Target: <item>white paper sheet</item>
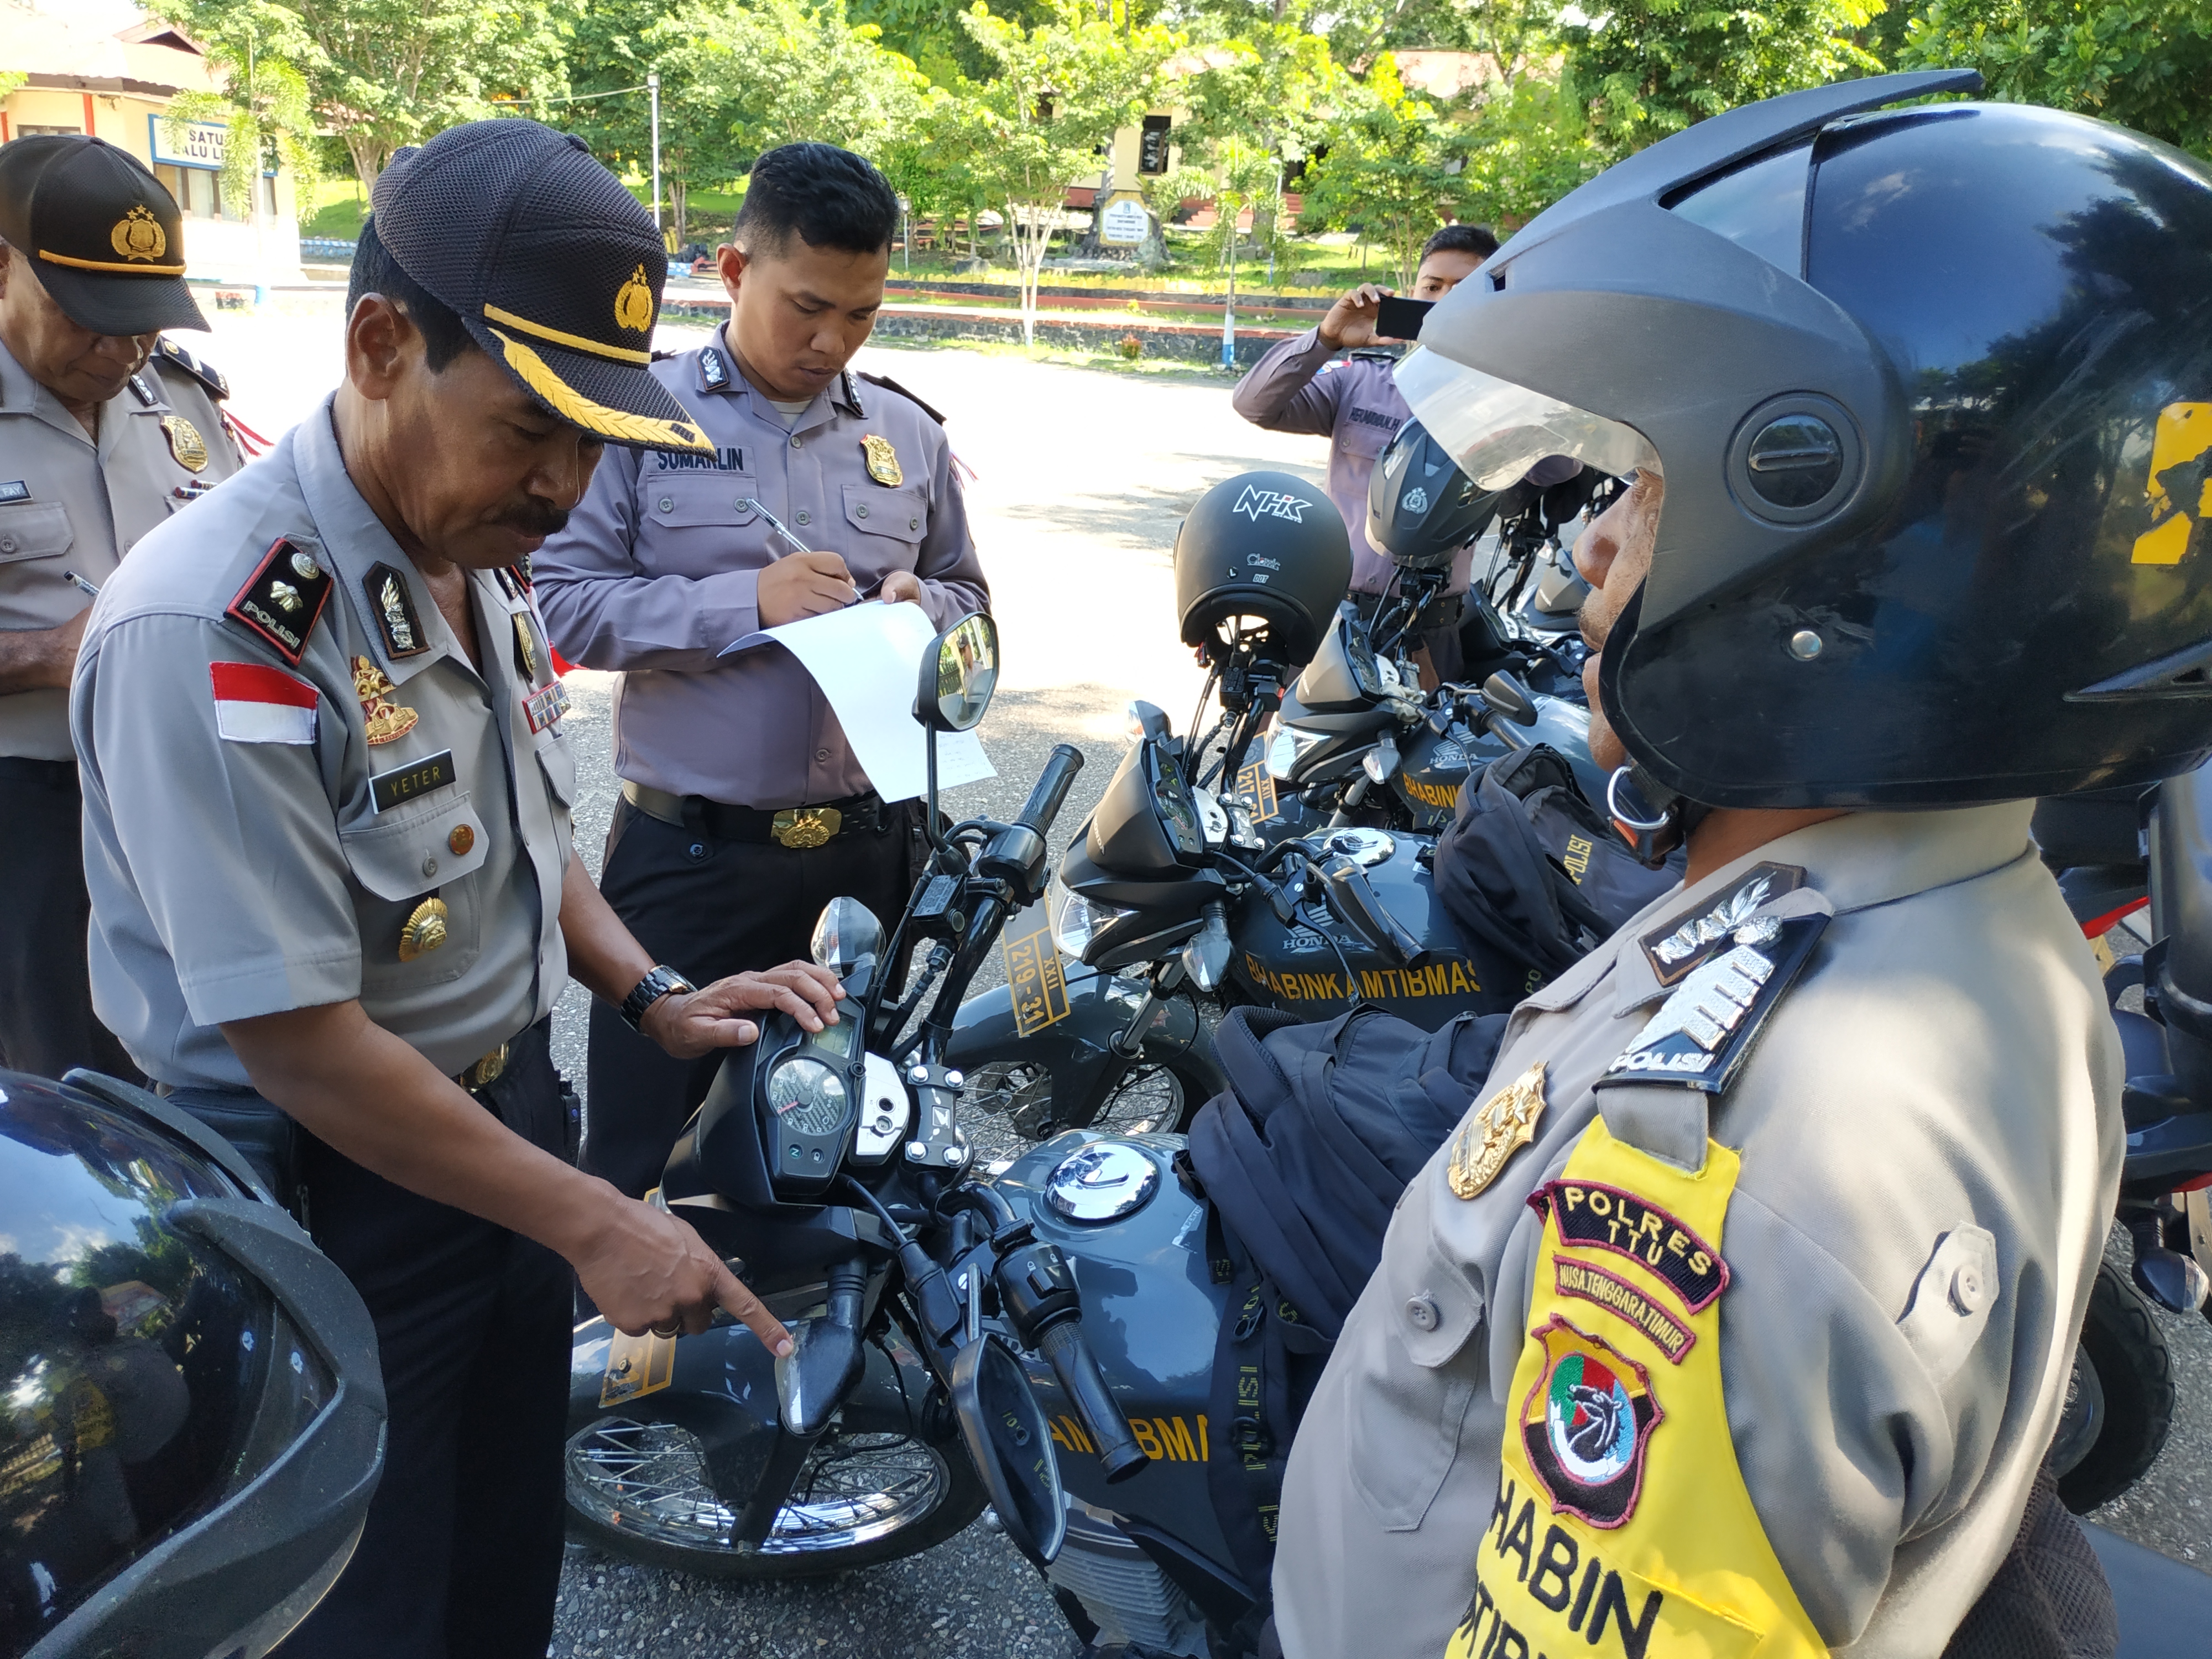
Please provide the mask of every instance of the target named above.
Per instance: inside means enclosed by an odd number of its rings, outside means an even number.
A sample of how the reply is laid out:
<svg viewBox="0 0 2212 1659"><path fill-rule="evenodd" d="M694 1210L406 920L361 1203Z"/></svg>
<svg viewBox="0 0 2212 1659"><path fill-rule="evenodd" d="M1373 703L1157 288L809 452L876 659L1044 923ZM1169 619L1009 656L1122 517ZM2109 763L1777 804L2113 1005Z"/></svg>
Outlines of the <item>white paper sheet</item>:
<svg viewBox="0 0 2212 1659"><path fill-rule="evenodd" d="M814 678L832 707L860 764L878 793L889 803L921 797L927 789L927 732L912 714L922 659L937 632L923 611L913 604L863 601L840 611L751 633L723 649L725 657L749 649L780 647L791 652ZM939 782L942 789L996 776L975 732L939 735Z"/></svg>

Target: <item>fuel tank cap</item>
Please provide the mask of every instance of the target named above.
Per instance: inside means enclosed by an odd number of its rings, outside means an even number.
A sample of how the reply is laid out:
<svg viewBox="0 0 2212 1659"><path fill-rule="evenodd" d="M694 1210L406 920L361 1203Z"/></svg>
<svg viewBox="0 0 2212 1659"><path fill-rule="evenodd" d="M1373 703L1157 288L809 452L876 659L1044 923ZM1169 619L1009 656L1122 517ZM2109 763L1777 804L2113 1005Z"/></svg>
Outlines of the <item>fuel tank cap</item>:
<svg viewBox="0 0 2212 1659"><path fill-rule="evenodd" d="M1324 854L1342 855L1364 866L1371 867L1389 860L1395 849L1395 841L1388 832L1370 828L1351 827L1330 831L1322 843Z"/></svg>
<svg viewBox="0 0 2212 1659"><path fill-rule="evenodd" d="M1158 1164L1142 1149L1127 1142L1108 1139L1091 1142L1066 1156L1044 1180L1045 1201L1057 1215L1078 1223L1094 1224L1115 1220L1132 1213L1149 1201L1159 1188L1160 1176Z"/></svg>

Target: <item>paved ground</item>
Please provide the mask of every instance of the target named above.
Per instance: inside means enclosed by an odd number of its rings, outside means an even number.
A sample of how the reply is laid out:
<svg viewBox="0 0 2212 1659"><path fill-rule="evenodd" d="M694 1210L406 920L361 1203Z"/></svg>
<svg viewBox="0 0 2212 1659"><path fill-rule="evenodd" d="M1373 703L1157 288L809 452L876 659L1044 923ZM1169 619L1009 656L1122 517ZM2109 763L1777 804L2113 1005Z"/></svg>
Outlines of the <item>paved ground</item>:
<svg viewBox="0 0 2212 1659"><path fill-rule="evenodd" d="M1063 811L1060 842L1089 811L1123 749L1121 708L1134 695L1160 702L1182 727L1199 680L1175 633L1170 548L1182 512L1212 483L1251 467L1280 467L1321 477L1319 443L1256 431L1232 415L1224 384L1133 378L959 350L869 349L860 366L900 379L950 416L955 447L976 473L969 497L1005 643L1003 688L981 733L1000 777L947 799L952 811L1012 816L1055 741L1074 741L1091 761ZM572 1546L553 1653L587 1659L605 1655L983 1656L1061 1659L1079 1650L1034 1574L1005 1541L980 1527L919 1559L835 1580L746 1589L631 1566ZM2181 1398L2167 1451L2144 1483L2096 1517L2116 1530L2175 1557L2212 1567L2212 1521L2200 1482L2212 1468L2212 1329L2204 1319L2160 1316L2175 1358ZM286 296L276 313L252 320L222 315L207 352L232 378L240 416L271 437L309 410L339 372L335 300ZM615 791L608 756L608 677L580 672L572 680L583 783L578 841L594 868ZM572 992L556 1021L556 1058L580 1084L584 1071L580 994ZM702 337L697 331L664 329L661 345L679 347Z"/></svg>

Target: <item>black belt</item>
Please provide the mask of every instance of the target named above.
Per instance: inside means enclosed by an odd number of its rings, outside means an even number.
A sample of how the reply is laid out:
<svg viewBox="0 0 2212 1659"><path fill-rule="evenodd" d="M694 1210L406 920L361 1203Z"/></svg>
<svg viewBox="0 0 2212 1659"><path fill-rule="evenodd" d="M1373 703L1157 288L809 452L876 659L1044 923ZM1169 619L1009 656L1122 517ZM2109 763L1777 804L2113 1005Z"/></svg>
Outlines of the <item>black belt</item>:
<svg viewBox="0 0 2212 1659"><path fill-rule="evenodd" d="M838 801L774 810L716 802L697 795L681 796L625 780L621 787L624 798L640 811L674 826L726 840L804 849L822 846L842 834L863 830L881 833L891 825L891 808L872 791Z"/></svg>

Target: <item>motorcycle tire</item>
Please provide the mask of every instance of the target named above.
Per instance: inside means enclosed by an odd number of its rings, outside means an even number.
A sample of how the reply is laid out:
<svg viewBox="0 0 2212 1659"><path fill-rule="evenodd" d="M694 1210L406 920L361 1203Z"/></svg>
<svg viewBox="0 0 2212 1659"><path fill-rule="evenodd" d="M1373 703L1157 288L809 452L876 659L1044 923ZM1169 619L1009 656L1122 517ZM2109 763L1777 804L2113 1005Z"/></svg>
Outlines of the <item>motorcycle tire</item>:
<svg viewBox="0 0 2212 1659"><path fill-rule="evenodd" d="M1164 1060L1140 1058L1129 1065L1109 1087L1088 1123L1078 1124L1053 1119L1052 1071L1042 1062L992 1061L970 1073L967 1101L977 1109L1006 1118L1023 1138L1040 1142L1071 1128L1083 1127L1114 1133L1182 1133L1212 1092L1212 1084L1199 1066L1178 1056Z"/></svg>
<svg viewBox="0 0 2212 1659"><path fill-rule="evenodd" d="M2059 1468L2058 1494L2070 1512L2086 1514L2123 1493L2148 1471L2162 1449L2170 1429L2176 1394L2170 1352L2149 1307L2120 1270L2105 1262L2095 1277L2081 1334L2075 1375L2053 1449L2072 1443L2070 1467Z"/></svg>
<svg viewBox="0 0 2212 1659"><path fill-rule="evenodd" d="M570 1436L565 1458L568 1536L615 1556L702 1576L737 1580L769 1580L820 1576L880 1565L928 1550L967 1528L988 1506L986 1490L958 1440L936 1445L906 1433L830 1431L811 1453L767 1543L757 1550L733 1547L728 1535L738 1509L717 1495L707 1482L698 1443L686 1430L634 1406L608 1411Z"/></svg>

